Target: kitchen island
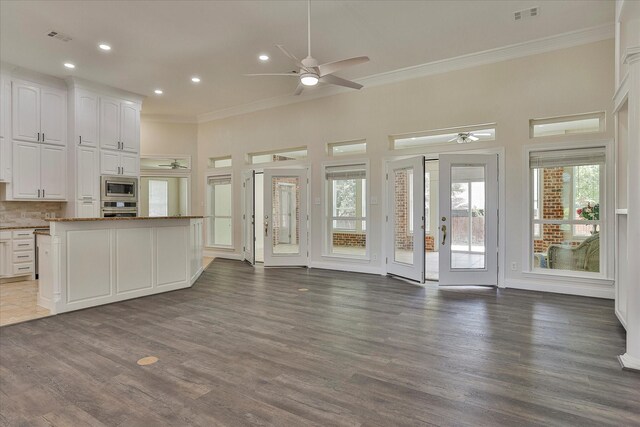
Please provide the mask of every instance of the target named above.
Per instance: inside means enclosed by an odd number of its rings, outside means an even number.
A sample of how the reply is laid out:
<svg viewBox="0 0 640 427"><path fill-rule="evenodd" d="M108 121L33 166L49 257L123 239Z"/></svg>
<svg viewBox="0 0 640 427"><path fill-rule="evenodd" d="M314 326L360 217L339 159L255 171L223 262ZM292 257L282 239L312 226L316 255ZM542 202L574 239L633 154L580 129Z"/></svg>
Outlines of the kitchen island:
<svg viewBox="0 0 640 427"><path fill-rule="evenodd" d="M177 217L71 218L51 219L49 234L38 235L38 254L39 276L38 304L48 309L54 314L190 287L202 273L203 239L202 233L203 219L199 216L181 216Z"/></svg>

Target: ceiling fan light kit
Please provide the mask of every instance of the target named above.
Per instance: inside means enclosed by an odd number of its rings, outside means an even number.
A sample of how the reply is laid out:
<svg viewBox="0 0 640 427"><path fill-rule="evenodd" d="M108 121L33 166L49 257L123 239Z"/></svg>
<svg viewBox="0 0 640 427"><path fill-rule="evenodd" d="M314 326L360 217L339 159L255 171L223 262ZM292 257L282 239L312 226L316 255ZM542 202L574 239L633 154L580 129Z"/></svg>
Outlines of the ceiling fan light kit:
<svg viewBox="0 0 640 427"><path fill-rule="evenodd" d="M298 68L299 72L279 73L245 74L247 76L295 76L299 79L299 83L293 95L300 95L306 87L316 86L319 82L356 89L360 90L363 86L355 82L332 75L336 72L348 67L368 62L369 58L365 56L357 57L328 63L320 65L316 59L311 56L310 6L310 0L308 2L308 54L306 58L300 60L281 45L276 45Z"/></svg>

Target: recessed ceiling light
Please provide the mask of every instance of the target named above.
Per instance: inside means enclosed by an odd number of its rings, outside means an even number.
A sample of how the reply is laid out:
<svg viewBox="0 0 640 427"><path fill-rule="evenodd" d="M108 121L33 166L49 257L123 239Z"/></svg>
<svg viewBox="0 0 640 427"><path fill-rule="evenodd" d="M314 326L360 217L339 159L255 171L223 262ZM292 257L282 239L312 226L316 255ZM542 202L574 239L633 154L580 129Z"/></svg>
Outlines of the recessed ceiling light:
<svg viewBox="0 0 640 427"><path fill-rule="evenodd" d="M111 50L111 46L103 43L104 44L99 44L99 48L102 50L106 51L110 51Z"/></svg>
<svg viewBox="0 0 640 427"><path fill-rule="evenodd" d="M267 61L269 60L269 56L265 54L260 54L259 56L259 60L263 61Z"/></svg>
<svg viewBox="0 0 640 427"><path fill-rule="evenodd" d="M192 82L194 83L198 83L202 80L199 77L195 76L194 75L191 79Z"/></svg>
<svg viewBox="0 0 640 427"><path fill-rule="evenodd" d="M66 68L73 69L75 68L75 65L71 63L64 63L64 65Z"/></svg>
<svg viewBox="0 0 640 427"><path fill-rule="evenodd" d="M155 94L159 95L163 94L163 91L161 89L157 89L153 91L155 92Z"/></svg>

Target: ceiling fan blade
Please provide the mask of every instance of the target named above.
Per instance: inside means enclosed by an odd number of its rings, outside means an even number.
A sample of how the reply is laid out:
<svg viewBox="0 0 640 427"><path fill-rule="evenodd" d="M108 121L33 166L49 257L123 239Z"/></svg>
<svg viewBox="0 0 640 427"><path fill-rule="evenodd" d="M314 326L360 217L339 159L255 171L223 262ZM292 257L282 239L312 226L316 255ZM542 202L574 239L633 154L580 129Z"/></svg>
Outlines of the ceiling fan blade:
<svg viewBox="0 0 640 427"><path fill-rule="evenodd" d="M306 68L298 58L287 50L283 45L276 45L288 58L292 60L294 64L300 68L304 68L306 71Z"/></svg>
<svg viewBox="0 0 640 427"><path fill-rule="evenodd" d="M447 141L447 142L451 142L456 141L459 139L459 136L456 136L454 137Z"/></svg>
<svg viewBox="0 0 640 427"><path fill-rule="evenodd" d="M473 135L478 136L490 136L493 134L489 133L475 133L474 131Z"/></svg>
<svg viewBox="0 0 640 427"><path fill-rule="evenodd" d="M244 74L244 76L292 76L299 77L299 74L297 73L259 73L257 74Z"/></svg>
<svg viewBox="0 0 640 427"><path fill-rule="evenodd" d="M366 56L362 56L333 62L324 64L319 66L320 76L323 76L335 73L336 72L345 68L357 65L368 62L369 58Z"/></svg>
<svg viewBox="0 0 640 427"><path fill-rule="evenodd" d="M305 87L302 83L299 83L295 91L294 90L294 95L300 95L303 91Z"/></svg>
<svg viewBox="0 0 640 427"><path fill-rule="evenodd" d="M467 138L472 141L476 141L480 139L472 135L469 136Z"/></svg>
<svg viewBox="0 0 640 427"><path fill-rule="evenodd" d="M335 85L347 87L360 90L363 86L355 82L351 81L332 75L326 75L322 77L321 76L320 81L324 83L329 83Z"/></svg>

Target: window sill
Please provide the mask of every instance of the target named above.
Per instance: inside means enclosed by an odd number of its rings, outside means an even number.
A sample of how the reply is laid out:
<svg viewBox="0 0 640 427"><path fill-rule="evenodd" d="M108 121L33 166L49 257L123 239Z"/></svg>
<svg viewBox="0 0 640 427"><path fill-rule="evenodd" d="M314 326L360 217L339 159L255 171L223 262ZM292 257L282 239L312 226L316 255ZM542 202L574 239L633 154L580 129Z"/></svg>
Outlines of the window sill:
<svg viewBox="0 0 640 427"><path fill-rule="evenodd" d="M216 245L206 245L204 248L205 250L208 249L220 250L229 251L235 251L235 247L234 246Z"/></svg>

